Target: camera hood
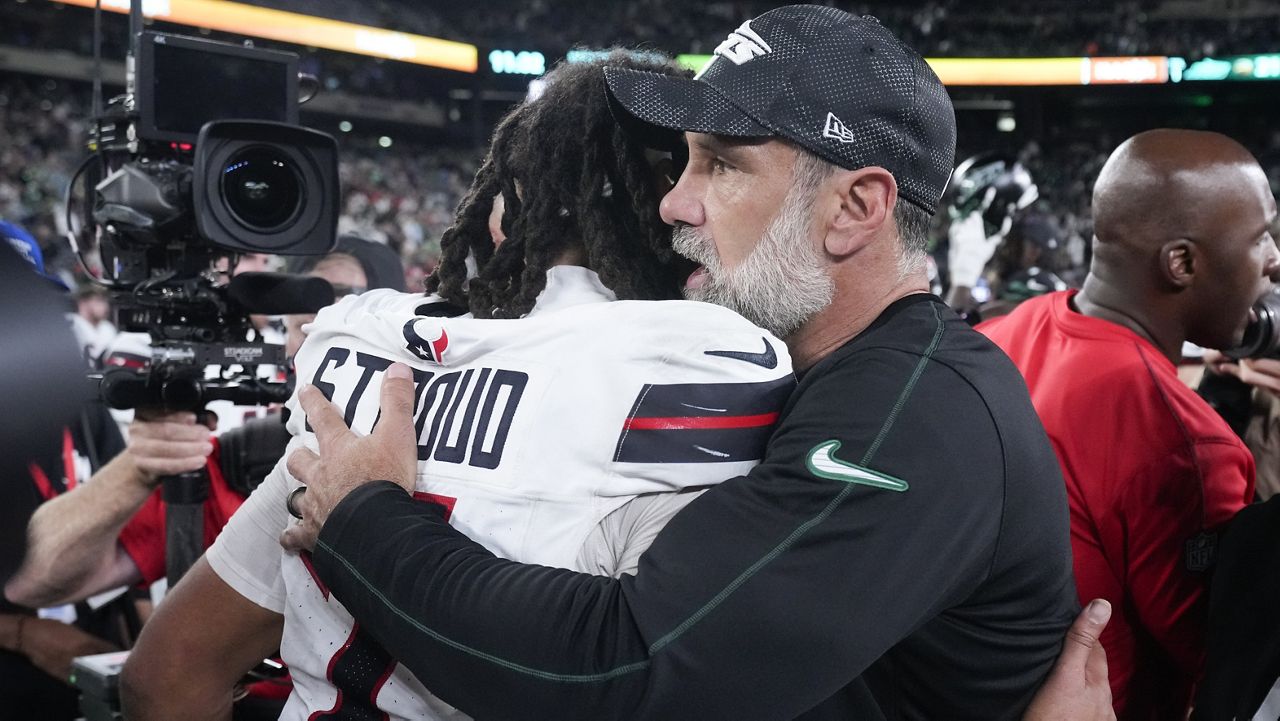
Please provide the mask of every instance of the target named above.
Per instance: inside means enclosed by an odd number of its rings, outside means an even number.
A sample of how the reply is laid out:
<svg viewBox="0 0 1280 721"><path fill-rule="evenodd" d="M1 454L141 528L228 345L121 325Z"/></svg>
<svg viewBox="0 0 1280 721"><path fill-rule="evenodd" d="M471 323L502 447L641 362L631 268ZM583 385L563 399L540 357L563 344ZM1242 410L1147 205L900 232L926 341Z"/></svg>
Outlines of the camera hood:
<svg viewBox="0 0 1280 721"><path fill-rule="evenodd" d="M329 252L335 244L339 201L336 139L327 134L310 128L267 121L225 120L206 123L201 129L196 145L192 186L197 230L201 236L221 248L239 252L290 255L317 255Z"/></svg>

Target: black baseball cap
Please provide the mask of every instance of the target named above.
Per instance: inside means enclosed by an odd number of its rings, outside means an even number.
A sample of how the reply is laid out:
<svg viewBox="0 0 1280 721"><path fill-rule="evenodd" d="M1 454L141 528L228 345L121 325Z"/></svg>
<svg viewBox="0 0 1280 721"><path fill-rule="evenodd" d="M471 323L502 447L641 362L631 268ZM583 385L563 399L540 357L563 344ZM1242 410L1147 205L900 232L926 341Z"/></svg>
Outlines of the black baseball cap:
<svg viewBox="0 0 1280 721"><path fill-rule="evenodd" d="M859 17L835 8L811 5L792 5L772 10L742 24L717 47L710 63L693 79L606 66L605 72L611 97L635 118L662 128L739 137L777 136L790 140L830 162L849 169L880 165L894 175L901 197L933 214L951 174L954 161L956 129L953 105L940 80L926 62L870 16Z"/></svg>

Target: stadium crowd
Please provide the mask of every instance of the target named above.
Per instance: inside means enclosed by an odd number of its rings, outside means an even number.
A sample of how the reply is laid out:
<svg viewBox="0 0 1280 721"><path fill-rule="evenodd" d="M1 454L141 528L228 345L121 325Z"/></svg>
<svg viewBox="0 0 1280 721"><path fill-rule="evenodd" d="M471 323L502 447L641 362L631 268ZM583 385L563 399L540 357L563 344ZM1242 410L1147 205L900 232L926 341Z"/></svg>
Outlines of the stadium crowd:
<svg viewBox="0 0 1280 721"><path fill-rule="evenodd" d="M410 287L418 287L439 261L439 241L480 160L478 150L463 147L415 144L407 139L390 149L379 148L373 138L344 136L340 167L343 197L340 231L390 245L404 261ZM0 78L0 215L25 225L39 241L51 271L64 275L79 272L63 238L62 201L73 171L82 158L89 90L85 84L12 75ZM1055 259L1057 272L1066 279L1082 279L1087 259L1083 250L1092 234L1089 199L1094 180L1116 139L1107 134L1065 132L1060 139L1030 141L1015 152L1040 187L1040 199L1032 210L1050 219L1062 254ZM1274 189L1280 193L1280 130L1254 138L1242 138L1262 161ZM960 148L960 157L979 154L983 147ZM935 242L946 232L941 225L934 229Z"/></svg>
<svg viewBox="0 0 1280 721"><path fill-rule="evenodd" d="M1005 6L996 0L926 0L922 2L826 2L853 13L873 15L926 56L1122 55L1178 54L1204 56L1266 52L1280 40L1276 9L1261 2L1235 9L1240 17L1215 16L1210 9L1189 17L1174 4L1153 0L1133 0L1085 8L1068 0L1039 0L1025 5L1020 13L995 12ZM728 0L692 5L671 0L641 0L625 3L496 0L480 6L464 4L425 7L416 3L408 14L404 4L390 0L355 5L332 0L320 4L325 15L359 23L492 45L563 49L585 42L602 46L655 46L671 51L710 53L720 40L721 27L735 26L774 5L760 0ZM297 11L303 5L295 0L273 0L266 5Z"/></svg>
<svg viewBox="0 0 1280 721"><path fill-rule="evenodd" d="M873 15L927 57L978 57L1176 55L1191 58L1270 52L1280 45L1280 10L1274 3L1258 2L1190 4L1176 0L1135 0L1087 7L1068 0L1034 0L1016 13L998 12L1005 6L997 0L924 0L913 2L828 2L850 12ZM337 0L269 0L258 4L294 12L317 14L350 22L507 49L537 49L555 56L575 47L650 47L672 53L710 53L721 40L721 27L735 26L773 5L763 0L742 0L689 4L673 0L640 0L624 3L602 3L589 0L496 0L484 3L423 4L406 0L348 3ZM85 57L92 53L90 16L58 4L26 3L12 7L0 32L0 43L30 48L68 50ZM356 93L395 98L412 94L421 76L419 68L363 62L341 53L306 49L303 66L333 89L340 87ZM103 54L110 58L123 57L124 17L107 12Z"/></svg>

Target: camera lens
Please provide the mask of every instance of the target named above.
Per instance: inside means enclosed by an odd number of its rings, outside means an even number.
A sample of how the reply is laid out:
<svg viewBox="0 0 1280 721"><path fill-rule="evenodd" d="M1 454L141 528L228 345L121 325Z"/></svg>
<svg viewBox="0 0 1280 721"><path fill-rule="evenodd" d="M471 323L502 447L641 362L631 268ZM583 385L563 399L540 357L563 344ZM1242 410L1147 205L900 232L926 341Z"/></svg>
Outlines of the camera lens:
<svg viewBox="0 0 1280 721"><path fill-rule="evenodd" d="M295 218L303 206L303 185L298 171L292 160L275 148L267 146L252 146L237 152L230 157L222 171L221 190L226 205L237 220L256 232L267 232L277 229Z"/></svg>
<svg viewBox="0 0 1280 721"><path fill-rule="evenodd" d="M1232 349L1224 349L1224 354L1234 359L1253 358L1280 358L1280 291L1272 291L1258 300L1253 307L1256 319L1247 325L1241 344Z"/></svg>

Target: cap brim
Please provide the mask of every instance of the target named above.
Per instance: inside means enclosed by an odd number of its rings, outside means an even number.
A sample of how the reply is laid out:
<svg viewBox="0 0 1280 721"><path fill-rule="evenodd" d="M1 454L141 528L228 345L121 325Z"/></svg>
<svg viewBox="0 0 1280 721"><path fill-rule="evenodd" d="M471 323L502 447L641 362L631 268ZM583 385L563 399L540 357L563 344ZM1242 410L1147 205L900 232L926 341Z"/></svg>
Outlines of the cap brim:
<svg viewBox="0 0 1280 721"><path fill-rule="evenodd" d="M607 66L604 70L611 99L631 117L619 117L619 121L631 132L645 133L645 128L634 125L633 120L670 131L685 131L739 137L761 137L775 135L774 131L758 123L709 84L695 79L637 70Z"/></svg>

